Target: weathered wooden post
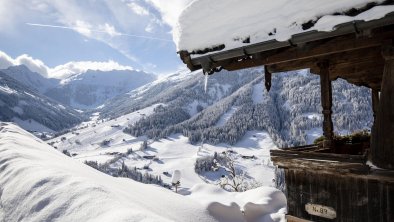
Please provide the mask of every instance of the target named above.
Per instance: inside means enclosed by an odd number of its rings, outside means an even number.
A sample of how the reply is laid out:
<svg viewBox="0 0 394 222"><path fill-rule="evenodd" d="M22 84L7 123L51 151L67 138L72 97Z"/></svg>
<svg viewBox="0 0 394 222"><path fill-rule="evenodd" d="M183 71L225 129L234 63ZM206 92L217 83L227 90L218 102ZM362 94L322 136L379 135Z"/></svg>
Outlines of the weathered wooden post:
<svg viewBox="0 0 394 222"><path fill-rule="evenodd" d="M271 88L272 84L272 74L268 69L268 67L264 67L265 75L265 85L267 92L269 92Z"/></svg>
<svg viewBox="0 0 394 222"><path fill-rule="evenodd" d="M323 146L328 148L331 147L333 138L333 134L332 111L332 87L329 72L329 62L325 60L318 63L320 70L321 95L321 102L323 110L322 109L323 115L323 134L325 138L323 145Z"/></svg>
<svg viewBox="0 0 394 222"><path fill-rule="evenodd" d="M379 90L377 89L372 89L371 92L372 103L373 119L373 124L371 130L371 147L372 147L374 136L374 134L376 130L376 117L378 112L379 102ZM369 154L369 159L373 158L370 156L372 156L371 151Z"/></svg>
<svg viewBox="0 0 394 222"><path fill-rule="evenodd" d="M382 55L385 61L384 70L382 81L381 89L380 100L377 112L375 126L372 134L372 138L371 151L372 161L376 166L387 169L394 169L394 47L391 41L390 45L385 45L382 50Z"/></svg>
<svg viewBox="0 0 394 222"><path fill-rule="evenodd" d="M374 120L374 124L375 123L379 105L379 90L377 89L373 89L371 90L372 106Z"/></svg>

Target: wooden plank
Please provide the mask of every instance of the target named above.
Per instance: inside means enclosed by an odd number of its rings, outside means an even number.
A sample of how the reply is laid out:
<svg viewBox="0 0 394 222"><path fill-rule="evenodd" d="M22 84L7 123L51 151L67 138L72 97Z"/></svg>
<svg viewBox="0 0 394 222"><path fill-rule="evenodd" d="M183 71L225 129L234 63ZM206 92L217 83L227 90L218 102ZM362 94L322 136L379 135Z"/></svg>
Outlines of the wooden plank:
<svg viewBox="0 0 394 222"><path fill-rule="evenodd" d="M318 157L315 155L298 155L286 154L283 154L279 155L272 155L270 156L274 158L291 159L307 160L320 161L320 162L327 161L333 162L348 163L355 163L364 164L366 161L366 159L348 159L344 158L326 157Z"/></svg>
<svg viewBox="0 0 394 222"><path fill-rule="evenodd" d="M287 190L291 191L286 195L287 199L289 215L305 220L326 222L333 221L345 222L352 221L392 221L394 196L392 195L394 190L394 182L385 183L387 178L374 178L368 174L364 175L348 174L326 174L319 171L293 168L285 170L286 182ZM336 218L333 220L318 216L310 215L305 209L305 204L310 204L327 206L333 208L336 212Z"/></svg>
<svg viewBox="0 0 394 222"><path fill-rule="evenodd" d="M358 161L366 161L366 155L355 155L343 154L323 153L319 153L300 151L279 150L271 150L270 152L271 156L287 156L295 158L302 158L319 159L323 160L344 161L349 161L353 160Z"/></svg>
<svg viewBox="0 0 394 222"><path fill-rule="evenodd" d="M338 173L346 175L347 174L356 174L365 175L369 171L369 167L362 163L342 162L326 161L322 161L307 159L297 159L281 157L271 157L271 159L275 165L282 168L291 169L301 169L309 171L315 171L320 173L331 174L338 174Z"/></svg>
<svg viewBox="0 0 394 222"><path fill-rule="evenodd" d="M299 218L294 216L288 215L284 216L286 217L287 222L312 222L312 221Z"/></svg>
<svg viewBox="0 0 394 222"><path fill-rule="evenodd" d="M389 169L394 169L394 44L391 40L383 49L382 54L385 60L385 63L383 76L381 90L379 106L377 112L376 120L374 129L372 137L371 150L371 154L373 163L378 166L382 168Z"/></svg>
<svg viewBox="0 0 394 222"><path fill-rule="evenodd" d="M359 50L363 49L381 47L386 39L390 39L394 37L394 31L388 31L384 33L377 33L373 36L369 38L358 38L354 35L349 35L333 38L329 40L325 40L313 42L300 46L284 48L261 53L257 55L252 55L252 59L240 60L243 58L237 58L223 68L230 70L235 70L239 69L265 65L271 65L290 62L300 60L315 59L319 59L319 57L329 57L335 54L340 53ZM218 65L222 61L216 61Z"/></svg>

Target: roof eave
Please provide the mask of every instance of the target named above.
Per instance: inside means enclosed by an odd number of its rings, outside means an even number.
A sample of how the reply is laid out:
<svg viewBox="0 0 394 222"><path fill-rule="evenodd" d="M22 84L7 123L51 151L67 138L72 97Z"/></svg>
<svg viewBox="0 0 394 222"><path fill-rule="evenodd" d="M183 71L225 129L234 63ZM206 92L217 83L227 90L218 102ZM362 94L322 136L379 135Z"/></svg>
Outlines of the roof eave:
<svg viewBox="0 0 394 222"><path fill-rule="evenodd" d="M257 55L260 53L292 46L297 46L316 41L351 34L362 35L368 34L369 30L394 24L394 12L393 12L380 19L369 21L354 21L341 24L335 27L335 30L330 32L315 31L311 31L293 35L288 41L280 42L276 40L270 40L224 51L221 51L193 58L191 56L189 52L185 51L180 51L179 53L182 60L192 72L193 71L203 68L204 72L210 73L214 70L230 60L234 59L245 58L250 56Z"/></svg>

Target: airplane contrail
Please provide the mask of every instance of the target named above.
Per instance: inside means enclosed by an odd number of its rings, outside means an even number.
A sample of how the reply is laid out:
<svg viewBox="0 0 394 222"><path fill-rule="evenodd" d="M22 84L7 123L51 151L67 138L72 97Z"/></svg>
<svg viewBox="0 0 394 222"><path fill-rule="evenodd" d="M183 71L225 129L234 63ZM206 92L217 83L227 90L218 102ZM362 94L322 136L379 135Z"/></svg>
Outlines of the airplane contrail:
<svg viewBox="0 0 394 222"><path fill-rule="evenodd" d="M26 23L26 25L39 27L54 28L65 29L77 31L75 30L86 30L91 32L104 33L111 35L109 32L102 30L98 30L90 29L82 27L73 27L54 25L43 24L33 23ZM161 38L152 37L148 36L136 35L124 33L115 32L113 35L124 36L130 37L147 39L163 41L172 42L172 40L165 39Z"/></svg>

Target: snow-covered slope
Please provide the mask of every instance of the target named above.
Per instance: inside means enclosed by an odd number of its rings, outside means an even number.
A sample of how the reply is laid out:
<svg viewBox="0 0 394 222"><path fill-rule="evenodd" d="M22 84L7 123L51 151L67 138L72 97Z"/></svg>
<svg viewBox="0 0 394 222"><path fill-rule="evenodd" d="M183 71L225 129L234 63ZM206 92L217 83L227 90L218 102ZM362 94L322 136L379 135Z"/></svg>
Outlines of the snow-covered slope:
<svg viewBox="0 0 394 222"><path fill-rule="evenodd" d="M0 121L12 121L17 123L25 129L30 131L47 132L58 131L69 128L81 122L82 118L81 114L70 108L62 105L55 101L26 86L0 71Z"/></svg>
<svg viewBox="0 0 394 222"><path fill-rule="evenodd" d="M134 89L149 83L156 79L155 75L146 73L141 71L129 70L98 71L89 70L87 72L69 77L70 78L63 79L57 87L47 90L45 94L58 101L76 108L83 109L91 109L99 106L109 99L110 99L128 92Z"/></svg>
<svg viewBox="0 0 394 222"><path fill-rule="evenodd" d="M49 89L54 87L59 84L59 80L55 79L47 78L43 77L41 74L34 72L30 71L25 65L21 65L17 66L12 66L6 69L2 70L3 72L18 81L29 87L34 90L39 91L37 92L43 93Z"/></svg>
<svg viewBox="0 0 394 222"><path fill-rule="evenodd" d="M136 136L144 135L154 139L161 139L176 133L180 133L189 138L190 143L197 144L203 141L212 144L224 143L235 144L250 130L267 131L277 146L284 147L311 143L321 134L322 118L321 113L319 76L311 74L308 70L274 74L272 81L272 90L268 93L264 86L264 80L261 69L248 69L235 72L221 72L209 77L207 91L204 90L204 77L200 72L180 74L175 78L164 79L135 90L128 94L109 101L100 111L101 118L114 118L157 103L164 103L163 107L158 107L153 114L127 127L126 132ZM340 79L333 82L333 120L336 133L345 134L364 129L370 128L372 124L372 114L370 94L370 90L364 87L357 87Z"/></svg>
<svg viewBox="0 0 394 222"><path fill-rule="evenodd" d="M174 74L158 80L142 87L132 91L125 95L116 98L107 102L103 108L99 110L102 117L114 117L123 115L131 112L154 104L161 103L172 104L169 106L176 108L184 108L187 114L191 116L200 112L202 108L209 106L230 95L244 85L250 82L260 75L260 71L256 69L233 72L224 71L208 78L208 89L207 94L204 90L204 77L201 71L193 72L182 72Z"/></svg>
<svg viewBox="0 0 394 222"><path fill-rule="evenodd" d="M151 185L144 185L129 179L113 178L67 157L16 126L11 124L1 123L0 134L0 169L0 221L116 221L215 221L203 206L189 198L178 195L168 190Z"/></svg>
<svg viewBox="0 0 394 222"><path fill-rule="evenodd" d="M315 30L320 31L332 31L336 25L348 22L357 21L369 21L381 18L394 11L394 7L391 1L379 0L326 1L294 0L291 1L287 0L218 0L214 1L206 0L196 0L191 3L182 13L178 20L179 22L174 32L174 39L177 45L178 50L185 50L190 52L208 49L221 46L227 50L249 44L272 40L287 41L292 35Z"/></svg>
<svg viewBox="0 0 394 222"><path fill-rule="evenodd" d="M193 171L193 158L187 150L197 151L196 147L191 146L181 149L186 143L182 144L176 137L167 141L151 144L152 148L148 152L159 152L164 163L150 167L155 171L174 169L182 169L181 192L187 196L180 195L161 187L139 183L127 178L117 178L106 175L92 168L64 155L15 125L7 123L0 123L0 221L156 221L235 221L284 221L284 215L286 211L286 200L284 194L272 187L260 187L240 194L230 193L220 189L216 186L205 184ZM109 122L96 126L95 130L100 131L103 136L110 132L106 127ZM122 146L97 149L111 151L120 150ZM123 161L132 161L136 156L131 156ZM122 121L133 118L133 115L120 120ZM150 110L144 110L145 114L149 114ZM82 133L76 137L81 139ZM133 144L133 140L127 142ZM74 147L73 152L78 150ZM84 130L93 130L88 128Z"/></svg>

